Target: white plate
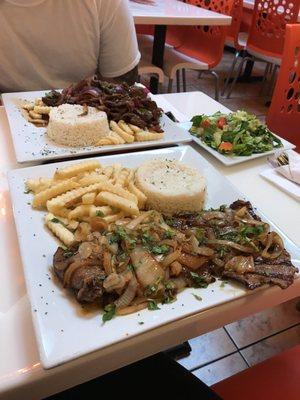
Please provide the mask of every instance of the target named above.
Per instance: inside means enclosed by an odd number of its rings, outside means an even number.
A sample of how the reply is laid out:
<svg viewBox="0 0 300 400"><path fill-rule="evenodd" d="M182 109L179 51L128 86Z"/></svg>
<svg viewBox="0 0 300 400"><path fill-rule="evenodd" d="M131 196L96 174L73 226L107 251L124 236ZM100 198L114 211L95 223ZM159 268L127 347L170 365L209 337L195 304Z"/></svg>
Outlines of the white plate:
<svg viewBox="0 0 300 400"><path fill-rule="evenodd" d="M246 295L250 292L235 284L228 284L223 288L218 281L204 289L187 289L178 295L178 300L171 304L162 305L160 310L154 311L144 310L137 313L122 317L117 317L102 326L100 311L91 316L85 316L80 313L80 307L72 296L62 289L61 285L50 278L50 270L52 262L52 257L58 246L58 242L44 227L43 220L44 212L33 211L30 205L31 195L24 193L24 181L29 178L52 175L56 168L76 162L56 163L11 171L8 175L14 214L27 286L32 312L35 331L42 364L46 368L50 368L93 351L98 350L173 321ZM208 186L206 207L217 207L223 204L229 204L242 196L233 186L198 153L189 146L179 146L177 147L146 151L127 154L98 157L102 164L107 165L117 162L130 167L135 167L147 160L158 158L176 159L200 170L207 179ZM287 238L281 233L285 240L286 248L291 254L295 265L300 266L300 250ZM202 301L196 300L192 293L196 293L202 297ZM269 223L266 217L262 217Z"/></svg>
<svg viewBox="0 0 300 400"><path fill-rule="evenodd" d="M289 180L276 171L274 168L270 168L261 172L260 175L287 193L293 197L297 200L300 201L300 185L296 184L296 183Z"/></svg>
<svg viewBox="0 0 300 400"><path fill-rule="evenodd" d="M274 149L270 151L262 153L257 154L253 154L250 156L226 156L213 149L196 136L191 135L193 140L200 146L211 154L220 161L226 166L230 166L234 165L254 159L272 154L279 150L290 150L295 148L295 145L280 137L274 134L277 137L282 141L283 147L279 149ZM182 122L177 124L188 131L191 128L192 124L191 122Z"/></svg>
<svg viewBox="0 0 300 400"><path fill-rule="evenodd" d="M21 102L25 100L30 101L43 96L48 91L32 91L28 92L6 93L2 95L3 103L4 104L8 119L17 161L21 163L25 162L42 161L74 157L79 156L122 151L126 151L136 149L141 149L152 147L168 146L172 144L183 143L193 140L188 133L177 125L164 115L161 118L161 125L164 131L164 138L160 140L144 142L135 142L130 144L114 145L98 147L90 147L72 148L59 145L55 143L45 135L46 127L37 127L27 121L22 114L20 107Z"/></svg>

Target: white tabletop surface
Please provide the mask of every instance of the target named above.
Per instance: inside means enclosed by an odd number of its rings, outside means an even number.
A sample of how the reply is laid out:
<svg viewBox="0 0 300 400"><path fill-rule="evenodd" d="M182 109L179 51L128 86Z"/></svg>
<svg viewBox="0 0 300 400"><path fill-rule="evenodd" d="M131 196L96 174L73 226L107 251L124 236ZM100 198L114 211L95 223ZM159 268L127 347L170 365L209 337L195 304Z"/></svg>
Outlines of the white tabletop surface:
<svg viewBox="0 0 300 400"><path fill-rule="evenodd" d="M155 0L155 4L142 4L129 1L130 8L136 24L165 25L230 25L231 21L231 17L211 11L175 0Z"/></svg>
<svg viewBox="0 0 300 400"><path fill-rule="evenodd" d="M0 399L13 400L39 399L94 378L125 365L180 343L188 339L299 295L300 287L300 278L285 291L275 287L263 292L254 292L248 296L164 326L58 367L45 371L41 367L34 335L18 246L7 183L6 172L17 167L4 108L0 108L0 252L1 256L0 279ZM299 246L300 206L298 202L258 175L266 166L265 157L232 167L225 167L201 148L194 146L204 156L251 200ZM159 95L156 100L167 100L172 106L165 103L163 107L172 109L179 119L187 119L197 113L208 113L221 110L223 106L199 92L181 94Z"/></svg>

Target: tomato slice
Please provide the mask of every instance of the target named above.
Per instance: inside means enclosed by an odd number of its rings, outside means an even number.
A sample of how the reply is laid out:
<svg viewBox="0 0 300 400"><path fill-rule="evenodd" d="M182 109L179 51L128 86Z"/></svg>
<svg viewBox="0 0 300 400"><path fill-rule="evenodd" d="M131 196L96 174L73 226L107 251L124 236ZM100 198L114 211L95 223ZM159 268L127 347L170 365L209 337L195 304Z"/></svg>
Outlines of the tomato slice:
<svg viewBox="0 0 300 400"><path fill-rule="evenodd" d="M227 123L227 121L225 117L221 117L218 119L217 126L218 128L223 129L223 128Z"/></svg>
<svg viewBox="0 0 300 400"><path fill-rule="evenodd" d="M221 142L220 147L219 145L219 150L227 152L231 151L233 148L233 144L230 142L223 142L225 141Z"/></svg>
<svg viewBox="0 0 300 400"><path fill-rule="evenodd" d="M201 127L205 129L206 128L207 128L211 125L209 120L208 119L204 119L201 123Z"/></svg>

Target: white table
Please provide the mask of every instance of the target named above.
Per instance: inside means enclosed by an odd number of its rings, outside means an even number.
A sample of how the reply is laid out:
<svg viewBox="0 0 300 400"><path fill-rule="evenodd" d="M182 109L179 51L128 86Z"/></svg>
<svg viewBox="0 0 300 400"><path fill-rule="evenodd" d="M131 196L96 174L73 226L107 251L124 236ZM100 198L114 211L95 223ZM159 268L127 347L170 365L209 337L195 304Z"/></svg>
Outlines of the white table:
<svg viewBox="0 0 300 400"><path fill-rule="evenodd" d="M131 11L136 24L144 24L155 25L152 59L152 64L161 68L163 67L164 51L167 27L167 25L216 25L218 26L231 24L231 17L188 4L182 2L178 0L156 0L154 5L141 4L129 1ZM158 89L158 80L156 77L152 77L150 83L150 89L152 93L157 93Z"/></svg>
<svg viewBox="0 0 300 400"><path fill-rule="evenodd" d="M231 17L214 12L175 0L155 0L155 5L150 5L142 4L129 1L131 11L134 18L134 22L137 24L158 25L228 25L231 23Z"/></svg>
<svg viewBox="0 0 300 400"><path fill-rule="evenodd" d="M266 308L296 297L300 291L300 278L286 290L273 287L263 293L259 292L251 293L247 298L235 300L227 304L203 312L164 326L121 343L81 358L77 360L47 371L43 370L40 364L32 324L29 304L26 291L6 178L6 172L13 168L17 168L4 109L0 107L0 252L1 256L0 279L0 398L5 400L34 399L42 398L89 380L125 365L171 347L186 340ZM258 176L259 172L265 167L265 157L233 167L225 167L203 150L195 147L204 156L233 183L286 233L295 242L300 245L299 229L300 222L299 203ZM156 96L158 101L167 99L173 106L166 104L180 119L185 119L184 114L189 118L196 113L206 113L222 110L222 106L199 92ZM177 107L181 113L176 112Z"/></svg>

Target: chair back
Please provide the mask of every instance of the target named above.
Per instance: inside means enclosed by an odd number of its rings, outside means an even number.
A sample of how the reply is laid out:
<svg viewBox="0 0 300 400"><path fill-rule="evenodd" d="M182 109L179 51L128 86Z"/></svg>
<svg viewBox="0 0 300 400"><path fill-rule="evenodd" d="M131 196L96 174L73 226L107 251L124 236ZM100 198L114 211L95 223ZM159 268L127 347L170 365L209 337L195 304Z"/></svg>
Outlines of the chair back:
<svg viewBox="0 0 300 400"><path fill-rule="evenodd" d="M284 44L286 24L292 24L297 22L299 10L300 0L255 0L252 22L247 43L247 49L275 58L281 58L282 56Z"/></svg>
<svg viewBox="0 0 300 400"><path fill-rule="evenodd" d="M185 30L183 44L176 49L186 55L205 62L212 68L218 64L222 58L227 28L226 26L188 26ZM186 0L186 3L223 14L231 16L234 0L224 0L220 1L210 0Z"/></svg>
<svg viewBox="0 0 300 400"><path fill-rule="evenodd" d="M232 16L232 20L231 24L227 29L227 38L231 40L233 43L235 50L239 50L241 46L239 44L238 38L240 31L241 24L243 15L243 0L234 0L233 5L231 16Z"/></svg>
<svg viewBox="0 0 300 400"><path fill-rule="evenodd" d="M300 24L286 25L286 36L282 61L278 77L274 91L271 103L267 116L267 124L270 130L295 144L300 152Z"/></svg>

